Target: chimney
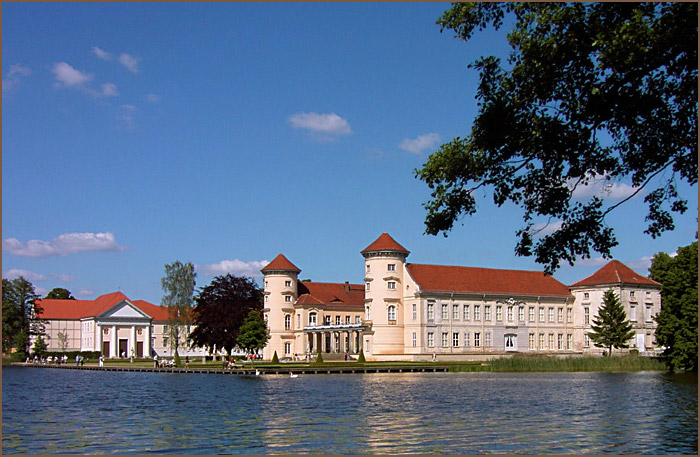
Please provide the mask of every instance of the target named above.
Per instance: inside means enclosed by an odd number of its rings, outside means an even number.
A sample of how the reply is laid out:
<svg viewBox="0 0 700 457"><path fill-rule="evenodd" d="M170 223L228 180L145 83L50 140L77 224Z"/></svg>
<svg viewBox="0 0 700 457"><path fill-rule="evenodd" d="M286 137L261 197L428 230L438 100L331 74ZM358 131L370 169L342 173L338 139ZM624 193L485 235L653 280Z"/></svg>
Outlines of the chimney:
<svg viewBox="0 0 700 457"><path fill-rule="evenodd" d="M349 282L347 281L345 281L344 285L344 289L346 294L349 294L350 288Z"/></svg>

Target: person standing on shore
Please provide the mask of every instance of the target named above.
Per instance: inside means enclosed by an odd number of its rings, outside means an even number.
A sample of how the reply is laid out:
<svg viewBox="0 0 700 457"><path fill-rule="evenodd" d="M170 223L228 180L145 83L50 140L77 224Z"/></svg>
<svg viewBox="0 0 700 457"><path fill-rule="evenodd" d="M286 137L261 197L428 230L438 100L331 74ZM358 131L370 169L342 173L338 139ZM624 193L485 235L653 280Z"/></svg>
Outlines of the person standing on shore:
<svg viewBox="0 0 700 457"><path fill-rule="evenodd" d="M154 362L154 368L158 368L159 367L158 360L158 356L156 353L153 358Z"/></svg>
<svg viewBox="0 0 700 457"><path fill-rule="evenodd" d="M186 355L185 360L185 367L186 369L189 368L189 356Z"/></svg>

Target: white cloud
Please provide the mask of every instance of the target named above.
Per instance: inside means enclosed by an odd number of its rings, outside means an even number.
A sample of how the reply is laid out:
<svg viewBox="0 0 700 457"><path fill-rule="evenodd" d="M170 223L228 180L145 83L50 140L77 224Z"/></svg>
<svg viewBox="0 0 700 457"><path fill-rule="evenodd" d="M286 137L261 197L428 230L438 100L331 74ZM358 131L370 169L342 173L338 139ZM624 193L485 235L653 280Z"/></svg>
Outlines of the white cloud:
<svg viewBox="0 0 700 457"><path fill-rule="evenodd" d="M28 270L18 269L12 269L3 273L3 277L7 279L15 279L21 276L30 281L42 281L46 280L46 276Z"/></svg>
<svg viewBox="0 0 700 457"><path fill-rule="evenodd" d="M154 94L150 93L152 94L147 94L145 97L148 102L153 103L157 103L160 101L160 97L158 95Z"/></svg>
<svg viewBox="0 0 700 457"><path fill-rule="evenodd" d="M139 72L138 64L142 59L131 55L127 53L123 53L118 57L119 62L123 65L130 71L135 74Z"/></svg>
<svg viewBox="0 0 700 457"><path fill-rule="evenodd" d="M238 259L232 260L222 260L216 263L196 266L196 270L208 276L213 276L224 275L228 273L239 276L258 277L262 276L260 270L270 262L268 260L254 261L250 261L246 262Z"/></svg>
<svg viewBox="0 0 700 457"><path fill-rule="evenodd" d="M94 46L93 45L92 50L93 54L97 56L99 58L103 60L108 60L106 61L112 60L112 54L98 47Z"/></svg>
<svg viewBox="0 0 700 457"><path fill-rule="evenodd" d="M352 133L350 126L348 121L334 113L326 114L312 113L297 113L290 116L287 121L294 127L306 130L313 134L314 138L321 141L325 141L332 140L338 137Z"/></svg>
<svg viewBox="0 0 700 457"><path fill-rule="evenodd" d="M74 276L70 275L53 273L52 272L51 276L58 279L63 282L74 282L76 278Z"/></svg>
<svg viewBox="0 0 700 457"><path fill-rule="evenodd" d="M73 253L99 251L122 251L126 249L118 245L112 233L65 233L49 241L33 240L24 243L14 238L3 239L2 250L17 256L25 257L40 258L56 255L61 256L66 256Z"/></svg>
<svg viewBox="0 0 700 457"><path fill-rule="evenodd" d="M115 84L111 83L106 83L102 84L102 90L101 94L106 97L111 96L115 96L119 95L118 89L117 88Z"/></svg>
<svg viewBox="0 0 700 457"><path fill-rule="evenodd" d="M75 293L75 297L84 299L93 296L95 293L93 289L89 288L84 288L79 290Z"/></svg>
<svg viewBox="0 0 700 457"><path fill-rule="evenodd" d="M120 107L122 111L117 117L119 119L124 122L128 130L133 130L135 126L135 118L134 114L137 110L136 106L130 105L122 105Z"/></svg>
<svg viewBox="0 0 700 457"><path fill-rule="evenodd" d="M14 89L20 84L21 78L30 76L32 72L30 68L19 64L12 64L8 73L2 80L2 87L3 95L8 92Z"/></svg>
<svg viewBox="0 0 700 457"><path fill-rule="evenodd" d="M545 222L534 224L531 230L531 233L536 236L540 236L541 237L549 235L560 229L563 225L563 221L559 220L554 222Z"/></svg>
<svg viewBox="0 0 700 457"><path fill-rule="evenodd" d="M627 263L629 267L638 272L646 274L651 264L652 257L648 256L644 256L639 259L631 261Z"/></svg>
<svg viewBox="0 0 700 457"><path fill-rule="evenodd" d="M580 258L575 261L575 266L590 267L601 267L607 264L611 259L606 259L601 256L593 258Z"/></svg>
<svg viewBox="0 0 700 457"><path fill-rule="evenodd" d="M414 139L405 139L398 145L401 149L407 152L418 155L422 154L424 151L434 149L437 147L440 141L440 136L436 133L430 133L421 135Z"/></svg>
<svg viewBox="0 0 700 457"><path fill-rule="evenodd" d="M572 196L573 200L587 200L592 197L597 196L604 199L619 200L629 197L638 189L625 183L619 183L611 182L607 176L601 175L596 175L586 184L579 184L574 190ZM571 181L568 186L572 188L575 182Z"/></svg>
<svg viewBox="0 0 700 457"><path fill-rule="evenodd" d="M94 75L82 72L74 68L66 62L59 62L54 64L52 69L57 81L55 85L59 87L79 87L92 80Z"/></svg>

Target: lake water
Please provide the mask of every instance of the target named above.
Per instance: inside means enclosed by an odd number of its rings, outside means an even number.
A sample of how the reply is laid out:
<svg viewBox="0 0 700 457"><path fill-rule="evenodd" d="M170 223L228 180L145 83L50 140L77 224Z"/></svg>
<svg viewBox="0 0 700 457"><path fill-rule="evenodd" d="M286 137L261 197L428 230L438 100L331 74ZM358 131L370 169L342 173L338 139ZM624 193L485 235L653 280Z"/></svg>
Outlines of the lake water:
<svg viewBox="0 0 700 457"><path fill-rule="evenodd" d="M489 453L562 454L566 453L623 454L698 454L698 399L697 376L672 376L662 373L458 373L299 375L298 379L275 375L246 378L228 375L110 372L9 367L2 371L2 453L42 454L65 453L91 454L102 453L216 454L327 453L340 454L419 453L476 454Z"/></svg>

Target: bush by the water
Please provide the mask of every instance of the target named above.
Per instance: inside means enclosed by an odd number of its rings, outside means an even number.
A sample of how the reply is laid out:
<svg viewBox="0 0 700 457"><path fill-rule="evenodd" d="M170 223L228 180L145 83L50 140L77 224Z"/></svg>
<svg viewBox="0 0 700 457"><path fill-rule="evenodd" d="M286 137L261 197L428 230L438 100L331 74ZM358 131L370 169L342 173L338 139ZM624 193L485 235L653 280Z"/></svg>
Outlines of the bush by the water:
<svg viewBox="0 0 700 457"><path fill-rule="evenodd" d="M490 361L487 370L499 372L541 372L562 371L566 372L589 371L605 371L609 372L624 371L659 370L666 370L663 362L653 358L640 356L632 354L608 357L594 356L570 357L561 358L542 355L530 356L518 355L508 358L498 358Z"/></svg>
<svg viewBox="0 0 700 457"><path fill-rule="evenodd" d="M317 356L314 363L319 364L323 363L324 361L322 356L320 352L316 354L318 355Z"/></svg>

